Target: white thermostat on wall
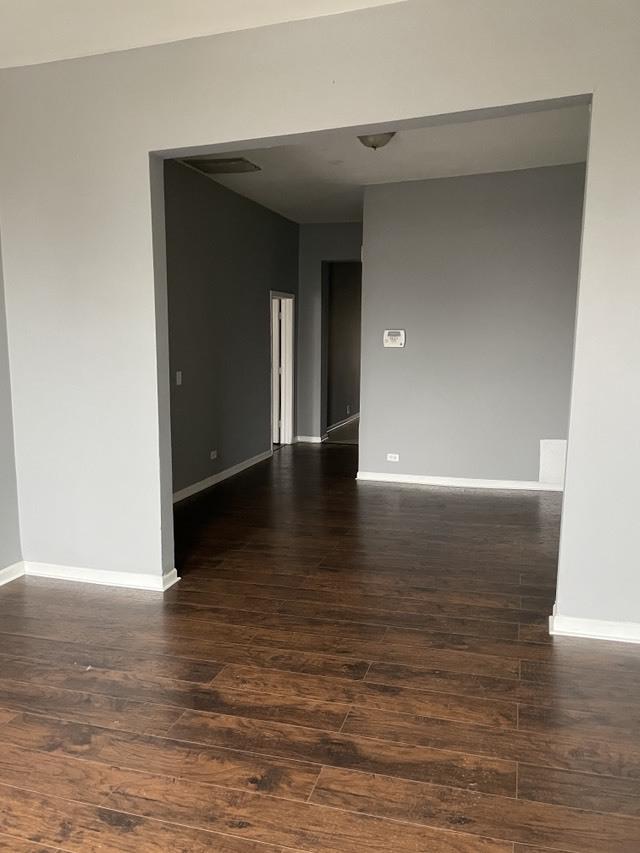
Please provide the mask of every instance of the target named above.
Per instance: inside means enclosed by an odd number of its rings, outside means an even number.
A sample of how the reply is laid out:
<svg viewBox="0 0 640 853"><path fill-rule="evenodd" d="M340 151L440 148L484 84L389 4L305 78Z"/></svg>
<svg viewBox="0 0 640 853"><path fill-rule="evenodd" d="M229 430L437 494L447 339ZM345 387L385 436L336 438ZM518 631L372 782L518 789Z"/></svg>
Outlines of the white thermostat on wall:
<svg viewBox="0 0 640 853"><path fill-rule="evenodd" d="M389 329L385 330L384 329L383 342L384 347L401 348L405 346L405 330L401 329Z"/></svg>

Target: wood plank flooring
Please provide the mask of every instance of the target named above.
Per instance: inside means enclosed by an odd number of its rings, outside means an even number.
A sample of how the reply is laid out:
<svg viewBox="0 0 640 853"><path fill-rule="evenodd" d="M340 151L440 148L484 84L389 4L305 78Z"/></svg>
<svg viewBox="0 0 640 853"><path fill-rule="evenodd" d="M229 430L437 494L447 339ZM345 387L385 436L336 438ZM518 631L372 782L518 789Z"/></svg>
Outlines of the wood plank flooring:
<svg viewBox="0 0 640 853"><path fill-rule="evenodd" d="M164 595L28 578L0 588L0 852L29 853L113 851L135 853L624 853L640 852L640 647L548 637L547 618L553 604L561 500L558 494L464 491L355 482L356 447L337 445L284 448L267 462L176 508L177 565L183 580Z"/></svg>

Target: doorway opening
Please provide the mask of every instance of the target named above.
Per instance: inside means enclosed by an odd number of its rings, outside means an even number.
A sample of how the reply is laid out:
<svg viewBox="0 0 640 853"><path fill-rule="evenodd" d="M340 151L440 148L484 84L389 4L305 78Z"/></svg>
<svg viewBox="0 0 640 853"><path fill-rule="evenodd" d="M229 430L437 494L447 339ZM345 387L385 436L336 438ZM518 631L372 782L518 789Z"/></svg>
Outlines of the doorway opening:
<svg viewBox="0 0 640 853"><path fill-rule="evenodd" d="M360 261L332 261L325 264L324 287L323 292L325 307L323 314L325 377L323 395L326 399L326 442L331 443L358 445L360 409L362 262Z"/></svg>
<svg viewBox="0 0 640 853"><path fill-rule="evenodd" d="M165 153L166 247L174 501L180 501L267 459L283 444L354 444L322 454L309 446L279 453L277 465L286 469L294 458L322 467L324 459L351 459L359 481L503 490L561 491L563 485L584 177L589 125L588 103L576 98L565 103L393 126L394 138L380 153L365 149L353 128ZM227 153L252 168L231 170ZM536 407L530 406L531 388L536 388ZM447 150L446 163L435 155Z"/></svg>
<svg viewBox="0 0 640 853"><path fill-rule="evenodd" d="M271 291L271 409L272 443L274 450L285 444L292 444L294 440L294 342L295 295L288 293Z"/></svg>

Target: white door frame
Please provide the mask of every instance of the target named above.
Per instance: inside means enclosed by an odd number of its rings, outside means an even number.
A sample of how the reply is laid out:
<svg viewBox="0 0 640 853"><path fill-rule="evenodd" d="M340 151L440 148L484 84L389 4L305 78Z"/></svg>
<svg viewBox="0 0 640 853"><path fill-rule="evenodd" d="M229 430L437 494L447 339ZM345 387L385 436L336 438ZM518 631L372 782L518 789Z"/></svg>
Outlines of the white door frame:
<svg viewBox="0 0 640 853"><path fill-rule="evenodd" d="M271 374L271 419L273 443L290 444L294 443L294 338L295 294L277 291L270 291ZM279 385L279 395L276 395L276 376L275 367L279 355L280 360ZM280 322L276 324L277 310L281 315ZM280 402L280 412L276 410L278 398Z"/></svg>
<svg viewBox="0 0 640 853"><path fill-rule="evenodd" d="M281 325L279 317L281 301L272 295L270 301L271 356L271 428L272 444L280 444L280 419L281 377L275 368L280 363L281 341L280 331Z"/></svg>

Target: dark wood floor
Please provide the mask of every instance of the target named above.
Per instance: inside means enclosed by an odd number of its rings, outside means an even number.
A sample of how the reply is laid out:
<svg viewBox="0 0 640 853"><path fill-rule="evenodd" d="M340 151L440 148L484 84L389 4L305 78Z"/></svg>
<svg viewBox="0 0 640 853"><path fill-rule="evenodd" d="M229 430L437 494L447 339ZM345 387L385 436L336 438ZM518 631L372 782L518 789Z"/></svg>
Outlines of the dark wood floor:
<svg viewBox="0 0 640 853"><path fill-rule="evenodd" d="M640 849L640 649L636 646L564 639L548 642L546 622L553 601L560 504L558 494L511 494L355 484L355 447L285 447L274 458L177 511L178 562L184 579L165 596L34 579L16 581L0 589L0 851L95 851L215 853L515 853L638 853Z"/></svg>

